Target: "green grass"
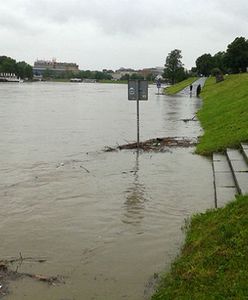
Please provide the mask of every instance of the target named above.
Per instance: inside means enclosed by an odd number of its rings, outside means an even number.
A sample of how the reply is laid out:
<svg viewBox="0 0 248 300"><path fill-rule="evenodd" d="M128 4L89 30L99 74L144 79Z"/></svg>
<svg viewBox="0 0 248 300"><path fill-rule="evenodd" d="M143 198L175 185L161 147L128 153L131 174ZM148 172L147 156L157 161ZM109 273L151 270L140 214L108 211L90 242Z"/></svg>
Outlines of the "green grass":
<svg viewBox="0 0 248 300"><path fill-rule="evenodd" d="M222 151L228 147L238 147L241 141L248 141L248 74L241 74L237 75L228 75L223 82L216 84L214 78L208 79L201 95L203 99L203 107L197 114L202 126L204 130L204 135L200 138L200 142L197 147L197 153L201 154L208 155L215 151Z"/></svg>
<svg viewBox="0 0 248 300"><path fill-rule="evenodd" d="M165 93L169 95L173 95L179 92L188 86L192 83L197 80L197 77L191 77L187 79L178 83L173 85L166 88L165 89Z"/></svg>
<svg viewBox="0 0 248 300"><path fill-rule="evenodd" d="M203 214L198 214L193 217L189 226L185 243L180 256L173 264L170 273L164 275L157 292L153 295L152 300L170 300L174 299L179 300L213 300L238 299L236 300L248 299L248 196L239 196L236 201L232 202L225 207L217 210L210 210Z"/></svg>

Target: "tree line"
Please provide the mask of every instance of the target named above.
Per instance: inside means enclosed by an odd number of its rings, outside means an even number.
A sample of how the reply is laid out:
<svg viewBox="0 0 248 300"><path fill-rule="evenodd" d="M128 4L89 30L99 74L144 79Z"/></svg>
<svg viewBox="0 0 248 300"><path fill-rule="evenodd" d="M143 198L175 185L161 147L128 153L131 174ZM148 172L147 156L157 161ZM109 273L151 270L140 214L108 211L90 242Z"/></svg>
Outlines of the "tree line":
<svg viewBox="0 0 248 300"><path fill-rule="evenodd" d="M197 58L196 63L196 71L204 76L208 76L217 72L232 74L238 73L247 72L248 62L248 40L243 37L236 37L233 42L232 42L227 46L227 50L222 52L220 51L213 55L206 53Z"/></svg>
<svg viewBox="0 0 248 300"><path fill-rule="evenodd" d="M108 80L112 79L112 75L111 75L110 71L97 71L83 70L79 71L76 73L71 71L59 72L59 73L53 70L47 69L43 72L43 78L45 79L49 79L53 78L56 79L68 79L68 80L75 77L82 79L89 79L104 80Z"/></svg>
<svg viewBox="0 0 248 300"><path fill-rule="evenodd" d="M14 74L19 77L23 79L32 79L33 77L33 69L30 65L23 61L19 62L16 62L16 60L6 56L0 56L0 73L10 73Z"/></svg>
<svg viewBox="0 0 248 300"><path fill-rule="evenodd" d="M70 79L74 77L76 77L81 79L85 79L106 80L113 80L113 76L114 72L115 71L111 70L104 69L101 71L81 70L77 73L70 71L61 72L59 73L53 70L47 69L46 69L43 74L43 78L46 79L54 78L55 79ZM119 79L122 81L144 79L144 77L144 76L138 73L134 73L130 75L129 74L125 74ZM150 81L154 81L155 75L151 73L149 73L145 78L146 79Z"/></svg>
<svg viewBox="0 0 248 300"><path fill-rule="evenodd" d="M248 40L244 37L236 37L233 42L228 45L226 51L220 51L213 55L206 53L202 55L196 59L196 67L193 67L189 72L184 68L181 59L182 59L181 50L177 49L174 50L169 53L166 59L164 72L163 77L173 84L181 81L192 75L199 75L207 76L221 74L232 74L244 72L247 72L248 64Z"/></svg>

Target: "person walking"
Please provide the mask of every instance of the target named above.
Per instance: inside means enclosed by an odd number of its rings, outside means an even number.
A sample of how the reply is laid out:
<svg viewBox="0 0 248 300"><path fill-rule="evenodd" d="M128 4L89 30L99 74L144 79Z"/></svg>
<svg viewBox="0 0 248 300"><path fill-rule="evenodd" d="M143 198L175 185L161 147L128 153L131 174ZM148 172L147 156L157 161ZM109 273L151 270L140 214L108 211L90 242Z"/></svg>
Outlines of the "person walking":
<svg viewBox="0 0 248 300"><path fill-rule="evenodd" d="M201 87L200 83L197 87L196 94L198 98L201 92Z"/></svg>
<svg viewBox="0 0 248 300"><path fill-rule="evenodd" d="M192 94L193 86L194 85L190 84L190 97L192 97Z"/></svg>

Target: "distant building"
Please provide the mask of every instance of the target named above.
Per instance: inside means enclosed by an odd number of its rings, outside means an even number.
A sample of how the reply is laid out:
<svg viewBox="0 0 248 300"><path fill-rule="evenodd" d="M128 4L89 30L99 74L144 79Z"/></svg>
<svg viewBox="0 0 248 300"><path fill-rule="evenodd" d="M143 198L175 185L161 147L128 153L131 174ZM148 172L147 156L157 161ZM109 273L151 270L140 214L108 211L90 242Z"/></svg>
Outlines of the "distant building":
<svg viewBox="0 0 248 300"><path fill-rule="evenodd" d="M155 76L162 75L164 71L164 68L162 67L154 67L152 68L146 68L140 71L140 75L141 74L146 77L149 74L151 74Z"/></svg>
<svg viewBox="0 0 248 300"><path fill-rule="evenodd" d="M71 72L75 74L79 72L79 66L75 63L69 63L61 62L57 62L56 59L54 59L50 61L48 60L36 60L34 63L33 72L34 76L42 76L43 74L46 70L50 70L54 72L55 74L59 74L65 72Z"/></svg>
<svg viewBox="0 0 248 300"><path fill-rule="evenodd" d="M131 76L131 75L135 74L143 76L145 79L148 75L152 74L154 77L158 78L162 78L162 76L164 69L163 67L155 67L151 68L145 68L141 70L136 70L129 68L121 68L117 70L112 74L111 74L114 80L119 80L122 76L127 75Z"/></svg>
<svg viewBox="0 0 248 300"><path fill-rule="evenodd" d="M138 74L136 73L139 72L132 69L128 68L121 68L115 71L115 72L111 74L113 79L116 80L120 80L121 78L122 77L126 75L132 76L130 75L134 74Z"/></svg>

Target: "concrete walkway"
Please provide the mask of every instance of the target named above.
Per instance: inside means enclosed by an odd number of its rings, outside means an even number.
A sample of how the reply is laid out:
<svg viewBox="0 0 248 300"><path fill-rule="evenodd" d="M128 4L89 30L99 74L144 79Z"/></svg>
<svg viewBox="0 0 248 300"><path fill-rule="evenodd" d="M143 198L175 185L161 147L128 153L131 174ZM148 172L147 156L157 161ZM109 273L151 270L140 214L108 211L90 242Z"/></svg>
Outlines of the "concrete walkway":
<svg viewBox="0 0 248 300"><path fill-rule="evenodd" d="M213 169L214 175L215 197L216 207L220 207L225 205L228 202L234 199L236 194L239 194L243 195L248 194L248 144L242 143L240 149L227 149L226 153L222 154L216 153L213 154Z"/></svg>
<svg viewBox="0 0 248 300"><path fill-rule="evenodd" d="M192 94L191 96L196 96L196 90L198 85L200 84L202 89L205 84L205 80L206 82L207 77L202 77L198 79L192 84L193 88L192 90ZM176 95L183 96L190 96L190 90L190 86L188 86L185 88Z"/></svg>

